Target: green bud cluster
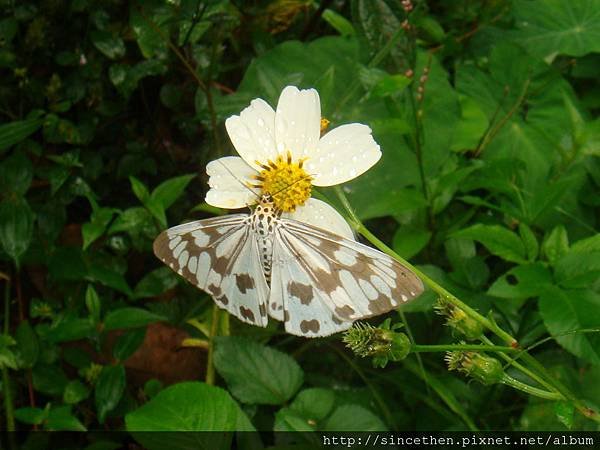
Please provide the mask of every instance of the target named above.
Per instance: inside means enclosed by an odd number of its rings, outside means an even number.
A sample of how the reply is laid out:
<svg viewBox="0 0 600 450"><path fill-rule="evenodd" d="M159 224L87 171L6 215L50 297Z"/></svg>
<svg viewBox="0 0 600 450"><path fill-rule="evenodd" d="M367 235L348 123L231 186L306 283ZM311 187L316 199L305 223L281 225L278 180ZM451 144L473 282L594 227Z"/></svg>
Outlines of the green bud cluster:
<svg viewBox="0 0 600 450"><path fill-rule="evenodd" d="M462 335L468 340L474 340L479 338L483 332L483 325L470 317L460 308L452 304L441 298L439 298L434 308L437 314L446 316L446 325L451 327L456 332Z"/></svg>
<svg viewBox="0 0 600 450"><path fill-rule="evenodd" d="M402 325L395 325L390 327L390 320L388 319L377 328L365 323L358 323L344 333L343 341L354 353L361 357L373 357L373 365L376 367L384 367L389 360L396 361L404 359L410 351L411 344L406 334L395 331Z"/></svg>
<svg viewBox="0 0 600 450"><path fill-rule="evenodd" d="M503 381L505 374L501 363L497 359L490 357L485 354L471 351L453 351L447 353L445 359L450 370L456 370L486 385L496 384Z"/></svg>

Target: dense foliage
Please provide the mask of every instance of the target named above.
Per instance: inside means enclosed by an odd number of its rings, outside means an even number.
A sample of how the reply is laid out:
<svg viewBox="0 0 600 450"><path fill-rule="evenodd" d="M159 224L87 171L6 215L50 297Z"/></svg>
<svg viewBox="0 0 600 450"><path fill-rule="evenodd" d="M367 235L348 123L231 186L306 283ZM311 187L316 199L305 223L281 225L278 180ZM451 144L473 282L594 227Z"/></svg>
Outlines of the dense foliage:
<svg viewBox="0 0 600 450"><path fill-rule="evenodd" d="M600 196L600 120L594 118L600 107L600 0L403 0L150 1L84 0L3 1L0 23L0 276L3 287L3 332L0 342L2 375L2 428L25 430L203 430L401 430L574 429L599 430L600 386L600 238L597 233ZM507 362L504 371L533 389L528 394L497 382L485 385L447 368L443 352L411 353L405 360L373 361L353 355L338 337L310 340L288 336L277 322L263 329L246 326L215 309L211 298L180 279L152 255L152 240L165 227L223 212L204 204L206 162L234 152L222 123L258 96L274 105L284 85L318 88L324 116L336 125L355 121L370 124L384 158L370 171L342 188L356 214L372 233L446 289L518 341L537 360L519 359L526 372ZM435 290L428 289L420 299L388 317L418 344L449 346L462 340L455 309L437 305L448 321L434 312ZM482 341L490 345L508 345L489 331ZM341 204L333 191L322 188L321 194L335 205ZM164 448L165 442L143 442L150 448ZM540 399L535 389L552 395Z"/></svg>

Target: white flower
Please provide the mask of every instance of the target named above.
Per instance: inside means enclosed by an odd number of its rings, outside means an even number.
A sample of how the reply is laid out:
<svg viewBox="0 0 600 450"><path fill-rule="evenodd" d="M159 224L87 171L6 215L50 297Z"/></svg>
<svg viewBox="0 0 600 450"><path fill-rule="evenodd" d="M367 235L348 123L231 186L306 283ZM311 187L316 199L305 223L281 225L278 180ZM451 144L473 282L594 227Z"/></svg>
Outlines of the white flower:
<svg viewBox="0 0 600 450"><path fill-rule="evenodd" d="M310 197L312 186L332 186L346 182L362 174L376 163L381 156L379 146L372 137L370 127L356 123L342 125L321 136L322 121L319 95L315 89L299 90L293 86L288 86L281 92L276 111L262 99L255 99L240 114L228 118L225 123L228 134L240 157L226 157L210 162L206 167L210 189L206 196L206 202L217 207L232 209L242 208L256 203L261 194L268 193L274 196L276 205L283 211L283 216L308 223L346 237L353 238L352 230L342 216L332 207L326 203Z"/></svg>

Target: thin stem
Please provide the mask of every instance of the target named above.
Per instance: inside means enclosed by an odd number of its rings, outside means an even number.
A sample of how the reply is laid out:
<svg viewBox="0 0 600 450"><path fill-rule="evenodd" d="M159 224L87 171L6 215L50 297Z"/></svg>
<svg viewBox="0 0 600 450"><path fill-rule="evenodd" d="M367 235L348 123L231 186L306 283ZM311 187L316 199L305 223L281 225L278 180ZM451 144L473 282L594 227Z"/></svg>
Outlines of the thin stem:
<svg viewBox="0 0 600 450"><path fill-rule="evenodd" d="M516 389L524 392L530 395L551 400L561 400L565 398L559 393L546 391L529 385L504 374L502 378L501 383L512 387Z"/></svg>
<svg viewBox="0 0 600 450"><path fill-rule="evenodd" d="M552 385L547 382L541 377L521 364L515 359L520 356L521 352L514 359L507 355L499 352L500 357L506 361L510 365L514 367L538 383L542 386L550 391L559 392ZM480 336L480 340L491 347L495 347L491 340L484 335Z"/></svg>
<svg viewBox="0 0 600 450"><path fill-rule="evenodd" d="M3 389L6 419L6 429L9 433L15 431L14 406L10 379L6 365L2 365L2 371ZM6 279L5 284L4 307L4 315L3 334L8 337L9 333L10 321L10 280Z"/></svg>
<svg viewBox="0 0 600 450"><path fill-rule="evenodd" d="M491 345L471 344L458 344L436 345L424 345L414 344L410 346L411 352L419 353L430 352L461 351L489 351L510 353L519 351L520 350L512 347Z"/></svg>
<svg viewBox="0 0 600 450"><path fill-rule="evenodd" d="M207 363L205 382L210 385L214 385L215 381L214 356L214 338L217 336L218 332L220 317L220 310L217 305L213 305L212 317L209 340Z"/></svg>

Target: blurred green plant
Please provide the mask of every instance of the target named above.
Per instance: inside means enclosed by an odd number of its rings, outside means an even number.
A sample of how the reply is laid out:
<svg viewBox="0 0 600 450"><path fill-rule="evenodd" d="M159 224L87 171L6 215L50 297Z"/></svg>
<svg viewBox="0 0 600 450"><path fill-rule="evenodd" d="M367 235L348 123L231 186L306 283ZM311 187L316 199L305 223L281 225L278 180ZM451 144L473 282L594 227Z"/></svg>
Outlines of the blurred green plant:
<svg viewBox="0 0 600 450"><path fill-rule="evenodd" d="M292 0L245 2L232 0L123 2L78 0L0 2L0 282L5 284L0 360L5 429L83 430L97 428L139 430L379 430L440 429L598 430L600 359L600 239L598 233L600 166L599 0L480 1ZM184 283L152 257L153 238L165 227L217 212L204 204L206 162L232 152L222 122L258 96L273 104L287 84L318 88L324 116L334 124L356 121L369 123L384 156L370 172L339 190L322 189L319 195L343 211L359 233L383 251L411 261L430 289L419 299L391 315L383 333L388 338L375 365L352 357L337 337L307 341L286 336L274 324L256 330L215 311L209 298ZM499 384L473 384L448 372L440 355L455 351L456 368L473 377L473 365L484 360L503 371ZM393 352L399 323L404 323L401 352ZM447 328L432 308L439 298ZM210 448L230 448L227 441L204 442ZM354 343L367 343L366 324ZM164 448L165 443L140 441L149 448ZM198 448L195 442L181 442L181 447Z"/></svg>

